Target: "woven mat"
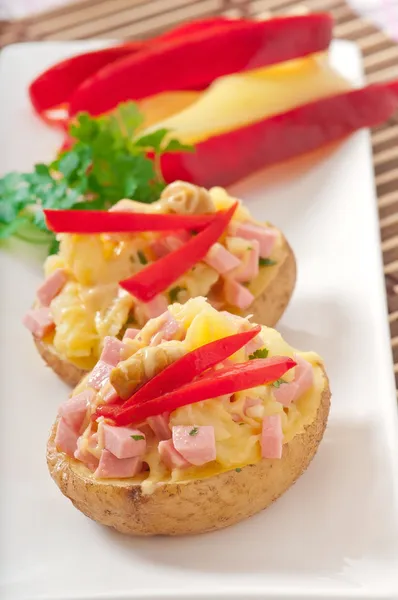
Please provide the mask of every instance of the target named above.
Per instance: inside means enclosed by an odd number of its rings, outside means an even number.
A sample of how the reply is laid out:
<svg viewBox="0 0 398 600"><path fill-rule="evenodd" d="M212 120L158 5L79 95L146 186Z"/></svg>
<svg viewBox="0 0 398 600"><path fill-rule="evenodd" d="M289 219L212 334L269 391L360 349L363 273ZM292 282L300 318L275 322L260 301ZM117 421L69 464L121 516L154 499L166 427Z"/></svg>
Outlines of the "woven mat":
<svg viewBox="0 0 398 600"><path fill-rule="evenodd" d="M252 15L264 15L299 10L303 6L312 11L329 10L335 18L335 36L357 42L364 56L364 64L368 82L373 83L398 77L398 45L370 23L358 17L343 0L304 0L300 3L290 0L83 0L70 5L27 19L11 23L0 22L0 46L14 42L38 40L64 40L94 38L105 38L128 39L148 37L182 21L221 13L229 16ZM384 265L396 383L398 388L398 114L386 124L372 131L372 137Z"/></svg>

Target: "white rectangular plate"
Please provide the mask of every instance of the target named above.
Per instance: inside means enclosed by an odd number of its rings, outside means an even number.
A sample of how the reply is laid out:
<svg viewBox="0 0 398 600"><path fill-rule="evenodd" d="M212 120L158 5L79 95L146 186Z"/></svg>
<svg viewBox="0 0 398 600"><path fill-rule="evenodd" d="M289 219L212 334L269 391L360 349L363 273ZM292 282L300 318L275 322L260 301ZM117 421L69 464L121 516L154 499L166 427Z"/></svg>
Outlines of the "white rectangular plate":
<svg viewBox="0 0 398 600"><path fill-rule="evenodd" d="M291 490L266 511L234 527L212 534L176 539L129 539L86 519L60 493L46 471L45 448L48 431L67 389L41 362L26 331L20 326L23 313L30 306L42 274L36 252L14 245L14 251L0 251L1 290L0 301L1 336L0 351L1 570L0 589L1 600L42 599L54 600L135 599L280 599L398 599L398 573L397 414L385 301L369 134L362 131L335 148L255 176L233 188L246 202L257 218L272 221L284 231L296 252L299 270L298 285L292 302L279 327L289 342L301 349L316 349L325 359L333 394L329 426L318 453L310 468ZM59 143L59 135L42 124L30 111L26 90L29 81L46 66L70 54L94 47L93 42L23 44L5 49L0 60L0 171L31 168L32 163L50 159ZM355 46L340 41L333 46L333 60L338 69L357 84L362 82L360 58Z"/></svg>

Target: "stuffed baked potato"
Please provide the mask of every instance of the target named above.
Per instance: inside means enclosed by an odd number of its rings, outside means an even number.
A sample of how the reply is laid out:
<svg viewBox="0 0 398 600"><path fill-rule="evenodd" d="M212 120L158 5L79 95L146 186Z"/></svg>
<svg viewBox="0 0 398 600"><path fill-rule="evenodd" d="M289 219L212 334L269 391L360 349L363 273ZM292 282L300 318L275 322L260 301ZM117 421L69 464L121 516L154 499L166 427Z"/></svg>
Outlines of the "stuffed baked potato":
<svg viewBox="0 0 398 600"><path fill-rule="evenodd" d="M160 317L149 321L142 329L123 341L107 338L102 359L62 405L48 441L47 458L50 473L62 492L86 515L123 533L141 535L202 533L231 525L265 508L289 488L308 466L321 441L329 413L330 395L328 380L320 357L312 352L299 352L290 347L274 329L256 327L246 318L215 310L204 298L194 298L183 304L169 305L167 321Z"/></svg>

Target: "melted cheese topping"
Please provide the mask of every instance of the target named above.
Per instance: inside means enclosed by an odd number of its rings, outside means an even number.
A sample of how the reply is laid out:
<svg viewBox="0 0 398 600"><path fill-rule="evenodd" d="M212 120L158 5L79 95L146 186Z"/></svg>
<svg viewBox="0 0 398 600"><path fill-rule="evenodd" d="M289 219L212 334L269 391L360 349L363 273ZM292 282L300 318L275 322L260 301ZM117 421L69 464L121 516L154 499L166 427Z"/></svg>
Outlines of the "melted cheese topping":
<svg viewBox="0 0 398 600"><path fill-rule="evenodd" d="M164 235L146 232L132 235L91 235L60 234L60 249L58 254L48 258L45 264L45 275L49 277L57 268L63 268L68 272L70 279L56 298L51 302L51 309L56 326L54 334L46 341L52 343L58 355L84 369L91 369L99 358L105 336L121 336L130 321L132 326L143 326L148 318L145 307L118 286L118 282L133 275L143 268L140 257L144 253L148 260L155 260L150 244ZM220 278L216 271L200 261L173 284L171 288L182 288L177 300L184 303L190 298L213 295L214 302L223 303L223 297L215 291ZM278 270L274 267L261 268L258 276L248 288L256 295L261 292ZM216 210L226 210L236 199L229 196L225 190L217 187L208 192ZM135 210L158 213L167 210L161 200L150 205L142 205L130 200L122 200L120 210L127 210L129 206ZM256 222L244 206L240 203L232 220ZM281 257L283 238L280 234L271 257L277 262ZM232 312L237 310L224 303L224 307ZM221 242L225 244L225 235Z"/></svg>
<svg viewBox="0 0 398 600"><path fill-rule="evenodd" d="M255 463L261 460L260 437L264 415L280 414L282 418L283 443L288 443L315 419L316 415L326 383L322 368L322 362L319 356L312 352L298 352L285 341L277 331L267 327L262 327L261 336L270 356L279 355L293 357L298 354L304 358L313 366L314 380L313 387L291 406L285 407L275 400L272 385L264 385L223 397L212 399L181 407L170 414L170 426L182 425L195 426L210 425L214 427L216 444L216 460L201 467L191 467L183 470L175 469L170 473L160 459L157 447L158 443L152 434L147 435L147 451L143 459L149 465L149 471L142 474L137 478L141 483L144 493L151 493L159 482L173 482L212 476L221 472ZM186 352L210 342L241 331L243 326L249 326L248 319L217 311L202 296L190 300L183 305L177 303L169 307L170 312L186 331L185 341L175 342L184 346ZM83 436L84 447L98 458L103 447L100 433L97 447L88 448L88 439L92 432L93 424L88 421L88 427ZM143 343L148 343L151 335L159 324L159 319L148 322L141 332ZM229 359L235 362L243 362L247 360L245 350L241 349ZM291 381L294 376L294 368L284 376L284 381ZM73 393L79 393L87 384L83 381ZM247 408L247 403L251 398L257 401L254 406ZM101 422L97 429L101 431Z"/></svg>

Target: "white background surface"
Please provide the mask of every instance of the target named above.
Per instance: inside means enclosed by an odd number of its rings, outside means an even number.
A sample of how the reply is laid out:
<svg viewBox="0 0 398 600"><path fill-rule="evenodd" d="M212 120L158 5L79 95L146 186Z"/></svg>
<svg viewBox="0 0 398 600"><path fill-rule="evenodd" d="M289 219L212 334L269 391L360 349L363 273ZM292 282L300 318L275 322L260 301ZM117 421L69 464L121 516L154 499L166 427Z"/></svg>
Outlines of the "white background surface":
<svg viewBox="0 0 398 600"><path fill-rule="evenodd" d="M266 511L241 524L216 533L181 539L130 539L91 522L71 506L49 477L45 462L45 445L49 427L67 390L42 363L20 321L32 301L42 271L33 250L23 254L0 251L0 327L2 338L0 346L0 519L0 600L145 599L176 598L213 599L391 599L398 599L398 568L397 417L382 273L369 137L367 132L360 132L337 148L254 177L235 187L258 219L271 220L285 232L297 255L299 270L298 288L280 327L287 340L300 349L316 349L325 359L333 394L329 426L314 462L294 487ZM54 61L87 47L83 42L71 44L53 43L7 48L0 59L0 172L29 168L33 162L50 159L59 142L58 135L40 123L30 111L25 87L35 74ZM334 45L333 57L341 72L360 83L359 55L353 45L341 42Z"/></svg>

